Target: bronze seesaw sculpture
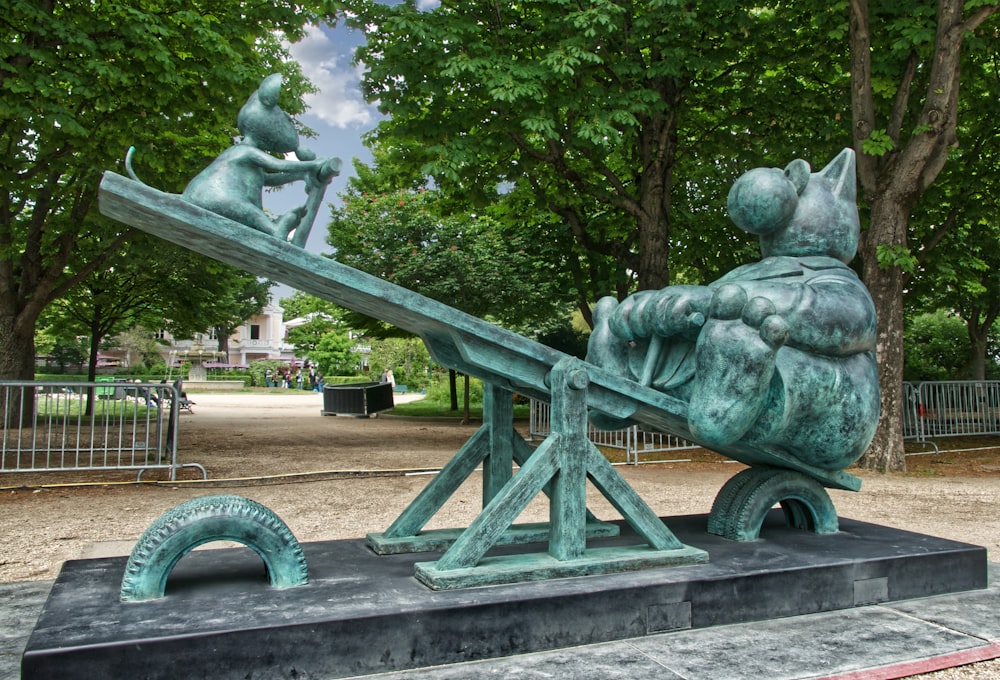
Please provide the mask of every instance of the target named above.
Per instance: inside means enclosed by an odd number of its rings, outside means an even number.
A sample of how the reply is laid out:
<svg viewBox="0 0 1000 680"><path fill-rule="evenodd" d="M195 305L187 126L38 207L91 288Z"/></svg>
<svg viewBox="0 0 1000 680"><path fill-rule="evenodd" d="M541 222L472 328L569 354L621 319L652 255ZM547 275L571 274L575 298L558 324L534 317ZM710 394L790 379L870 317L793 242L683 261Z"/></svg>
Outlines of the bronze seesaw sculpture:
<svg viewBox="0 0 1000 680"><path fill-rule="evenodd" d="M108 171L100 186L100 210L106 215L190 249L387 322L422 337L436 362L485 381L484 424L384 533L368 535L367 544L379 554L444 550L437 561L416 564L416 577L432 589L444 589L707 562L707 552L681 543L587 438L588 417L604 427L632 423L673 433L751 465L722 488L709 517L709 531L737 540L754 540L770 507L780 503L790 524L821 533L837 532L837 516L825 488L859 490L860 479L843 471L868 447L878 416L878 387L873 368L874 312L868 293L844 263L853 257L857 241L853 153L847 149L824 171L812 175L804 161L795 161L784 170L752 170L735 184L728 203L737 225L760 235L766 260L737 270L707 287L674 287L598 304L588 361L582 361L413 292L299 248L310 227L298 217L264 229L205 209L206 201L167 194ZM483 510L466 529L423 531L423 527L479 465L483 470ZM590 480L645 543L636 546L587 548L587 537L617 534L618 525L598 522L586 508L586 482ZM552 434L534 450L513 429L512 391L552 404ZM550 522L538 525L514 525L516 517L539 492L550 497ZM340 164L305 157L306 184L325 185ZM548 541L548 552L484 557L493 546ZM852 310L830 320L829 310Z"/></svg>

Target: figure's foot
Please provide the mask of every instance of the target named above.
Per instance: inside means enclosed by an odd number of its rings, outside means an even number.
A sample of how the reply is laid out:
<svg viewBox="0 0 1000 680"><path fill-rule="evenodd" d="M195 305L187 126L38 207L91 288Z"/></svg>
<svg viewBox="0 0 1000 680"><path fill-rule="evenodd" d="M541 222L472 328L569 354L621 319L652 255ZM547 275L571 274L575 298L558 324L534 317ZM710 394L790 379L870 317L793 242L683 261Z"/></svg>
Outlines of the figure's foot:
<svg viewBox="0 0 1000 680"><path fill-rule="evenodd" d="M305 210L305 206L300 206L282 215L275 223L275 235L282 240L287 240L290 233L298 227Z"/></svg>
<svg viewBox="0 0 1000 680"><path fill-rule="evenodd" d="M713 319L705 325L696 347L696 373L689 405L688 421L692 432L699 441L709 446L725 446L736 442L748 432L758 419L766 404L775 366L775 356L781 345L773 346L763 339L761 330L744 323L742 319L728 320Z"/></svg>
<svg viewBox="0 0 1000 680"><path fill-rule="evenodd" d="M788 338L790 330L788 323L781 317L776 315L774 303L764 297L754 297L744 306L741 319L749 326L758 329L762 340L775 350L784 345Z"/></svg>
<svg viewBox="0 0 1000 680"><path fill-rule="evenodd" d="M598 301L593 311L594 327L589 340L586 361L605 369L617 375L627 377L627 370L629 351L629 344L628 340L614 333L609 324L619 305L615 297L607 296Z"/></svg>

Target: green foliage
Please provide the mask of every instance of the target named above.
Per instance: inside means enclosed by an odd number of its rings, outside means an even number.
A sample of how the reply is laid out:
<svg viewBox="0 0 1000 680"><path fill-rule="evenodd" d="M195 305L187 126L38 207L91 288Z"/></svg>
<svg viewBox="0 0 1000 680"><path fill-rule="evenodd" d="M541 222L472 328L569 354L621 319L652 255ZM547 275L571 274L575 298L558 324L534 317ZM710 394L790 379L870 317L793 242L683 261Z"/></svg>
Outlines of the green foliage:
<svg viewBox="0 0 1000 680"><path fill-rule="evenodd" d="M929 381L966 379L968 375L969 344L965 324L961 319L944 311L916 315L910 319L904 333L905 362L904 367L904 379L910 381Z"/></svg>
<svg viewBox="0 0 1000 680"><path fill-rule="evenodd" d="M294 346L296 356L303 357L312 357L323 337L329 333L336 332L340 324L335 320L319 314L305 324L287 330L287 339Z"/></svg>
<svg viewBox="0 0 1000 680"><path fill-rule="evenodd" d="M430 382L429 368L430 358L425 346L419 338L399 338L371 339L370 344L371 351L368 358L371 376L380 376L385 369L391 369L397 385L406 385L409 390L418 390L427 386Z"/></svg>
<svg viewBox="0 0 1000 680"><path fill-rule="evenodd" d="M319 365L321 374L341 375L356 374L360 368L360 357L355 350L356 343L346 331L334 330L323 335L318 342L315 349L310 352L309 359Z"/></svg>
<svg viewBox="0 0 1000 680"><path fill-rule="evenodd" d="M125 352L125 367L133 369L140 368L152 369L155 364L164 365L159 353L163 347L158 341L154 339L151 331L141 326L137 326L118 333L114 340L114 345Z"/></svg>
<svg viewBox="0 0 1000 680"><path fill-rule="evenodd" d="M567 324L539 333L535 339L545 345L582 359L586 356L589 334L580 331Z"/></svg>
<svg viewBox="0 0 1000 680"><path fill-rule="evenodd" d="M917 260L906 247L898 244L879 244L876 249L879 266L885 269L896 267L907 273L911 274L915 271L917 264Z"/></svg>
<svg viewBox="0 0 1000 680"><path fill-rule="evenodd" d="M862 142L862 149L864 154L875 156L882 156L888 153L894 149L896 145L892 138L887 134L885 130L873 130L868 139Z"/></svg>
<svg viewBox="0 0 1000 680"><path fill-rule="evenodd" d="M528 255L533 246L529 235L492 216L488 209L480 213L449 214L441 192L427 190L399 191L374 194L352 192L343 196L343 206L333 210L327 242L335 248L335 259L356 268L378 276L475 315L494 319L506 325L539 323L564 313L572 299L562 294L558 284L564 279L554 267Z"/></svg>
<svg viewBox="0 0 1000 680"><path fill-rule="evenodd" d="M336 304L296 289L290 297L281 298L278 304L283 309L285 321L304 317L309 314L318 312L332 319L336 320L342 317L344 310Z"/></svg>
<svg viewBox="0 0 1000 680"><path fill-rule="evenodd" d="M739 259L751 241L715 238L730 228L721 209L731 180L765 158L782 165L799 154L826 159L847 139L846 69L834 67L828 55L803 54L802 46L821 43L811 31L830 33L830 26L813 26L812 17L826 14L769 3L749 5L728 1L705 4L606 2L576 5L557 0L529 3L443 5L423 12L410 2L388 5L370 0L349 0L347 22L365 32L369 43L356 54L367 70L362 87L388 116L369 138L381 165L390 164L398 175L428 176L452 199L466 207L502 203L518 206L501 217L524 228L547 227L538 241L554 244L563 257L548 260L571 277L581 311L599 295L665 285L672 267L710 270ZM831 82L845 85L831 104ZM829 67L817 75L817 62ZM671 252L683 246L676 261Z"/></svg>
<svg viewBox="0 0 1000 680"><path fill-rule="evenodd" d="M451 400L450 388L446 374L439 374L438 379L433 382L426 392L425 400L430 403L445 404L450 404ZM481 408L483 401L483 382L477 378L469 377L469 398L470 406L475 406ZM465 383L464 376L459 376L458 384L458 398L459 408L464 403L465 395Z"/></svg>
<svg viewBox="0 0 1000 680"><path fill-rule="evenodd" d="M277 374L279 370L288 370L288 362L276 360L255 360L250 363L247 371L251 380L251 386L258 387L266 387L265 372L269 370L274 374Z"/></svg>
<svg viewBox="0 0 1000 680"><path fill-rule="evenodd" d="M84 366L87 361L87 338L55 333L52 328L37 332L36 337L36 353L47 357L46 364L47 368L57 367L60 373L65 373L70 367L77 368Z"/></svg>
<svg viewBox="0 0 1000 680"><path fill-rule="evenodd" d="M0 378L30 374L32 328L46 305L66 294L72 286L106 265L107 257L119 251L128 231L97 214L97 187L103 170L122 169L123 154L131 143L138 147L137 170L147 183L175 192L221 151L232 144L237 109L267 73L282 72L292 80L283 106L292 113L299 111L306 86L296 64L288 60L283 40L301 38L305 26L320 19L333 4L322 0L301 4L195 0L165 5L157 0L41 3L17 0L4 7L4 38L0 45L0 146L0 291L0 317L8 324L0 337Z"/></svg>

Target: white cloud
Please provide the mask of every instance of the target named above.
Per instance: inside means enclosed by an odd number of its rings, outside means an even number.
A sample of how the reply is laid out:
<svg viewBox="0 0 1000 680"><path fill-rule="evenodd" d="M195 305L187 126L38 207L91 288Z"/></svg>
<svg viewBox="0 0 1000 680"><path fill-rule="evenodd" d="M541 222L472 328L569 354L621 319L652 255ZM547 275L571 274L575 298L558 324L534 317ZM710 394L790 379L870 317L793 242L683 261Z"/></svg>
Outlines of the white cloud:
<svg viewBox="0 0 1000 680"><path fill-rule="evenodd" d="M310 27L303 40L288 47L293 58L300 63L304 74L319 89L319 93L304 98L310 114L335 127L342 128L370 127L375 119L376 111L364 101L360 88L360 72L351 66L350 52L354 45L348 45L348 29L338 28L329 33L320 27ZM343 37L343 45L337 46Z"/></svg>

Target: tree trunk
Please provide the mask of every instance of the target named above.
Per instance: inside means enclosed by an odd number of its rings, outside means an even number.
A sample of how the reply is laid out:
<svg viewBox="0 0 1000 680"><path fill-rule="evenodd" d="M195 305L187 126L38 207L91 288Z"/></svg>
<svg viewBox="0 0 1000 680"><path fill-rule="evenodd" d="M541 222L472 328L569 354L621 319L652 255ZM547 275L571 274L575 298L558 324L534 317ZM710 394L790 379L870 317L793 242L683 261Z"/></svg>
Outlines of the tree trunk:
<svg viewBox="0 0 1000 680"><path fill-rule="evenodd" d="M638 221L639 239L639 261L638 286L639 290L658 290L668 285L669 281L668 261L669 249L669 226L665 214L643 215Z"/></svg>
<svg viewBox="0 0 1000 680"><path fill-rule="evenodd" d="M454 411L458 411L457 386L457 374L455 369L449 368L450 407L450 410Z"/></svg>
<svg viewBox="0 0 1000 680"><path fill-rule="evenodd" d="M678 143L676 110L680 105L680 97L677 83L668 78L657 83L664 101L669 103L674 113L646 122L639 137L639 157L643 168L639 182L638 209L635 216L638 233L638 290L657 290L670 284L669 269L671 195Z"/></svg>
<svg viewBox="0 0 1000 680"><path fill-rule="evenodd" d="M974 324L970 323L967 326L970 345L969 368L969 379L981 381L986 380L985 371L985 361L987 350L988 340L986 332L978 332L978 329L974 328Z"/></svg>
<svg viewBox="0 0 1000 680"><path fill-rule="evenodd" d="M470 376L465 373L464 379L463 415L462 424L467 424L471 421L470 412Z"/></svg>
<svg viewBox="0 0 1000 680"><path fill-rule="evenodd" d="M88 371L87 380L93 383L96 379L96 369L98 361L99 348L102 336L96 329L98 324L94 323L92 327L88 362ZM96 390L92 387L87 389L84 415L88 417L94 414L94 402L96 395Z"/></svg>
<svg viewBox="0 0 1000 680"><path fill-rule="evenodd" d="M219 353L225 357L224 360L227 364L230 363L229 350L229 342L231 331L222 327L217 327L215 328L217 339Z"/></svg>
<svg viewBox="0 0 1000 680"><path fill-rule="evenodd" d="M12 316L2 315L0 319L0 380L34 380L34 325ZM0 427L15 427L23 423L30 423L34 417L34 399L22 399L22 389L0 390Z"/></svg>
<svg viewBox="0 0 1000 680"><path fill-rule="evenodd" d="M859 462L862 467L883 471L905 471L902 423L903 405L903 285L905 274L898 266L881 267L875 255L878 244L905 244L908 219L907 209L889 197L881 196L873 202L870 228L861 235L865 242L864 251L863 279L871 294L878 314L876 354L881 394L881 410L878 427L871 445Z"/></svg>

